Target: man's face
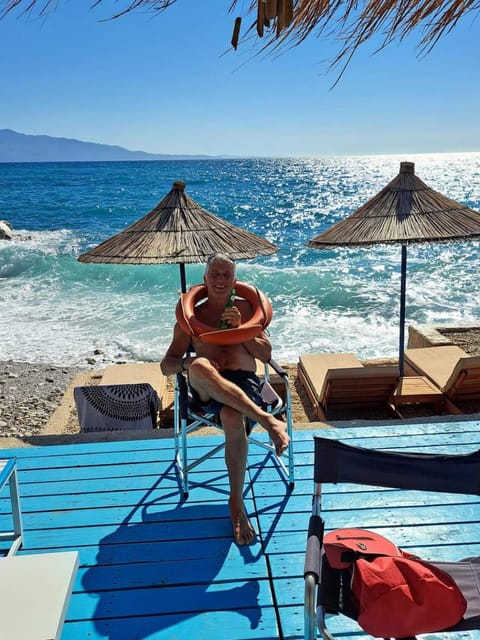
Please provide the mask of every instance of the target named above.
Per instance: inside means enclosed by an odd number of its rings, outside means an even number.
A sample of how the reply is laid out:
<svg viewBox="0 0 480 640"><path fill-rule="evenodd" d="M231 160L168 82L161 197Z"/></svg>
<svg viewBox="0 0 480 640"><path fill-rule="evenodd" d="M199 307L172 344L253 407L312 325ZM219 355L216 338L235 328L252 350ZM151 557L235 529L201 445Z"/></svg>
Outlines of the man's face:
<svg viewBox="0 0 480 640"><path fill-rule="evenodd" d="M204 282L207 287L209 296L226 298L234 286L235 279L234 270L234 265L225 262L217 261L210 265L204 276Z"/></svg>

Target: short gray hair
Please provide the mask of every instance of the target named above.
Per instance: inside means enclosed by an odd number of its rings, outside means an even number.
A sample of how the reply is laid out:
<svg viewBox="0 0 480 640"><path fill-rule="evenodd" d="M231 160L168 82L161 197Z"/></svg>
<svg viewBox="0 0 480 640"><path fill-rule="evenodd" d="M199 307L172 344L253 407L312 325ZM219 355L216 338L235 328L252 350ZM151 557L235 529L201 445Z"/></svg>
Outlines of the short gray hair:
<svg viewBox="0 0 480 640"><path fill-rule="evenodd" d="M211 255L208 259L206 265L205 273L207 273L212 265L216 263L225 263L229 264L233 266L233 272L236 276L236 263L228 254L220 252L216 253Z"/></svg>

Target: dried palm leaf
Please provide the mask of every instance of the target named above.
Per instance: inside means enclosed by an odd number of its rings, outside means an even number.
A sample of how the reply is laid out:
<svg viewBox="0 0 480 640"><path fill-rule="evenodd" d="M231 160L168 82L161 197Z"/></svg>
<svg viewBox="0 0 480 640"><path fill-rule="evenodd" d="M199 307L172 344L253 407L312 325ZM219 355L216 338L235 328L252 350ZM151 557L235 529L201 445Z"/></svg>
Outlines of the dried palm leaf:
<svg viewBox="0 0 480 640"><path fill-rule="evenodd" d="M270 20L269 35L263 34L267 39L261 51L275 50L283 46L297 46L313 32L342 42L340 51L333 61L333 66L342 63L345 67L358 47L374 35L381 35L384 39L381 49L395 39L403 39L417 29L422 33L419 43L422 52L429 52L439 39L455 27L460 19L480 9L480 0L385 0L287 0L287 7L280 10L280 5L284 5L285 0L266 0L265 19ZM0 0L0 19L12 11L33 12L36 8L41 16L56 8L58 0ZM110 17L115 18L141 8L158 13L167 9L177 0L126 0L125 7ZM264 4L265 0L251 0L243 14L258 13L258 3ZM231 11L239 4L237 0L229 0L225 6ZM104 0L95 0L93 7L102 5Z"/></svg>

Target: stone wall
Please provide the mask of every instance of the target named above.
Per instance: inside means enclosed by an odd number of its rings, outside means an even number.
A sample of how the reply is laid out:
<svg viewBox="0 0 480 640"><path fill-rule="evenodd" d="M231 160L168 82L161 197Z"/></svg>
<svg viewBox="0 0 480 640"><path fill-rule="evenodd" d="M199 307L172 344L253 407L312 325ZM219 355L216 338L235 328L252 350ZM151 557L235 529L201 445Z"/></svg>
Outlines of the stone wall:
<svg viewBox="0 0 480 640"><path fill-rule="evenodd" d="M432 325L411 325L408 329L408 341L407 348L418 348L434 346L453 345L457 343L455 341L450 339L448 335L449 332L456 333L464 331L467 332L471 330L478 330L479 326L465 327L440 327Z"/></svg>

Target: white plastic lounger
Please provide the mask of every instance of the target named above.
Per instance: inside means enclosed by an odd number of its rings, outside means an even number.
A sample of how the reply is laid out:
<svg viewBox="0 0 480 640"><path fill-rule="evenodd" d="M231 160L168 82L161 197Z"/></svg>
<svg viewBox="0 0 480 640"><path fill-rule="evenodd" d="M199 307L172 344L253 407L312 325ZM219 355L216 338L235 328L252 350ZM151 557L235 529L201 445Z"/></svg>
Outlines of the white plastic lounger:
<svg viewBox="0 0 480 640"><path fill-rule="evenodd" d="M54 553L11 556L0 558L0 638L7 640L56 640L60 639L74 580L78 567L78 552L60 552Z"/></svg>

